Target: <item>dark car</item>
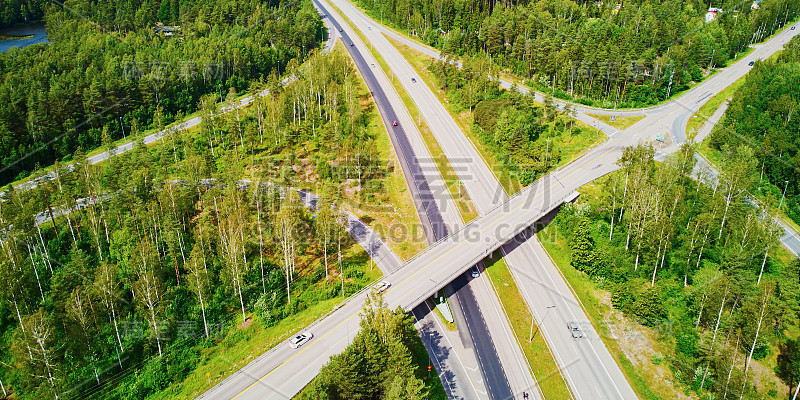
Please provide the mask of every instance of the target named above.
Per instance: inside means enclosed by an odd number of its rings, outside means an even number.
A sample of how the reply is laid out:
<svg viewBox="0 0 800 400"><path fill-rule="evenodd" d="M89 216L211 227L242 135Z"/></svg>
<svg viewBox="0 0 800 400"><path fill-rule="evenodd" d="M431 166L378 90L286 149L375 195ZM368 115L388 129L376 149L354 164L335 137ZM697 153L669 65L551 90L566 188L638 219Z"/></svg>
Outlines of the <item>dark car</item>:
<svg viewBox="0 0 800 400"><path fill-rule="evenodd" d="M343 32L343 29L341 28L339 28L339 32Z"/></svg>
<svg viewBox="0 0 800 400"><path fill-rule="evenodd" d="M477 266L473 266L471 269L471 275L473 278L477 278L480 274L480 271L478 267Z"/></svg>
<svg viewBox="0 0 800 400"><path fill-rule="evenodd" d="M794 26L792 26L790 30L795 30L796 27Z"/></svg>
<svg viewBox="0 0 800 400"><path fill-rule="evenodd" d="M352 41L350 44L351 47L355 45L354 44Z"/></svg>
<svg viewBox="0 0 800 400"><path fill-rule="evenodd" d="M415 78L411 78L412 83L416 83L416 79Z"/></svg>
<svg viewBox="0 0 800 400"><path fill-rule="evenodd" d="M749 66L753 66L754 65L754 61L752 61L748 63Z"/></svg>

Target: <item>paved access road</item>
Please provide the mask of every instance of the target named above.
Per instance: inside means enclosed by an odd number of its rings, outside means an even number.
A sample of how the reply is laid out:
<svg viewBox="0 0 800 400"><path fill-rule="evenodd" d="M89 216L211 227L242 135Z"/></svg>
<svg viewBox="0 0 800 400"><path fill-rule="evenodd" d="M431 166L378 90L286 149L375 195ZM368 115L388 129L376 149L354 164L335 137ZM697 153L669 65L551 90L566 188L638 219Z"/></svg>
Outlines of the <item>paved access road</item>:
<svg viewBox="0 0 800 400"><path fill-rule="evenodd" d="M498 207L487 213L411 260L401 269L388 277L394 286L385 294L390 307L398 305L411 309L444 285L454 279L489 253L521 232L556 206L572 197L576 188L616 169L615 163L624 147L650 140L664 129L672 130L677 117L696 111L710 92L715 93L733 82L747 72L746 63L761 56L765 58L783 46L796 31L784 30L754 51L750 56L689 91L666 112L646 117L621 134L613 134L608 141L593 149L574 162L548 175ZM348 305L316 323L312 328L318 336L298 351L289 351L284 343L263 356L269 359L237 375L249 378L238 378L222 391L215 392L214 398L270 398L271 394L294 394L314 377L308 373L315 371L332 355L344 348L343 340L349 340L362 298L355 297ZM310 351L316 357L308 357Z"/></svg>

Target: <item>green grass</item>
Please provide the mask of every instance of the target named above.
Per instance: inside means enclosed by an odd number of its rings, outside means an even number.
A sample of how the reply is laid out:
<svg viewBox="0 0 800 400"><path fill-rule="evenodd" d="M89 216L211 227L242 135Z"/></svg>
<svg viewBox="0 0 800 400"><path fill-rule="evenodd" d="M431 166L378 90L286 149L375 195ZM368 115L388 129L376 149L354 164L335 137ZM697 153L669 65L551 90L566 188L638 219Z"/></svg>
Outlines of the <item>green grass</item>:
<svg viewBox="0 0 800 400"><path fill-rule="evenodd" d="M370 111L367 130L374 139L380 159L385 160L392 160L394 167L382 183L385 190L375 196L375 200L369 204L356 198L349 199L356 212L384 239L393 251L403 260L407 260L426 248L428 244L425 238L420 220L398 158L392 145L382 119L377 110L363 78L359 75L359 83L358 87L360 96L368 102L367 107ZM347 54L341 41L337 41L335 48ZM368 212L360 210L374 210L377 208L386 212Z"/></svg>
<svg viewBox="0 0 800 400"><path fill-rule="evenodd" d="M218 343L206 348L199 348L200 355L195 369L181 382L177 382L147 399L193 399L232 374L260 355L267 351L329 312L337 305L341 304L346 299L341 296L319 301L297 313L286 317L270 327L264 326L258 317L248 314L248 318L253 320L246 328L232 327ZM381 277L381 272L376 268L370 268L367 254L360 246L354 244L343 256L350 261L350 268L345 268L345 281L352 283L356 279L361 289ZM303 292L292 292L293 301L300 301ZM308 259L312 266L321 264L321 259ZM356 271L364 276L349 280L347 276L357 276ZM314 285L319 289L323 284L324 278ZM336 285L338 280L332 278L330 285ZM238 316L231 321L241 322Z"/></svg>
<svg viewBox="0 0 800 400"><path fill-rule="evenodd" d="M445 297L445 303L449 307L447 299L445 295L444 290L440 290L436 295L429 300L429 306L432 308L442 324L443 324L448 331L456 331L457 329L455 322L450 322L445 319L441 312L436 306L438 303L438 298Z"/></svg>
<svg viewBox="0 0 800 400"><path fill-rule="evenodd" d="M686 131L687 137L691 140L693 140L700 129L715 111L720 107L723 102L731 97L744 82L745 77L741 78L723 90L718 93L701 106L699 110L692 115L687 124Z"/></svg>
<svg viewBox="0 0 800 400"><path fill-rule="evenodd" d="M445 92L436 88L434 75L427 68L434 59L386 35L389 41L413 67L423 81L429 84L437 98L445 107L458 126L471 142L509 195L514 194L523 187L515 175L499 161L493 152L486 148L472 130L472 116L469 112L458 105L447 101Z"/></svg>
<svg viewBox="0 0 800 400"><path fill-rule="evenodd" d="M612 340L612 333L605 321L605 316L611 309L599 301L595 294L597 290L594 283L585 275L580 273L570 265L570 256L571 252L564 237L557 232L555 226L551 224L536 234L552 261L557 265L563 277L570 285L575 295L581 302L582 307L609 351L617 362L626 378L640 399L656 400L675 397L671 387L666 387L661 381L647 381L640 375L640 371L628 360L616 340Z"/></svg>
<svg viewBox="0 0 800 400"><path fill-rule="evenodd" d="M0 41L15 40L22 40L31 38L35 35L16 36L12 35L6 35L0 34Z"/></svg>
<svg viewBox="0 0 800 400"><path fill-rule="evenodd" d="M201 356L198 366L182 382L176 383L148 399L192 399L214 386L261 354L265 352L322 316L343 301L342 297L323 301L299 313L284 319L274 326L266 328L257 317L248 328L240 330L233 329L220 343L213 347L201 350Z"/></svg>
<svg viewBox="0 0 800 400"><path fill-rule="evenodd" d="M522 348L529 365L546 399L551 400L568 399L572 398L570 391L559 369L547 344L542 335L538 333L538 329L534 327L534 333L532 341L528 341L532 319L532 315L516 285L503 259L497 253L487 264L486 270L511 323L513 331Z"/></svg>
<svg viewBox="0 0 800 400"><path fill-rule="evenodd" d="M522 186L516 175L500 162L495 154L483 144L472 129L472 117L467 110L461 109L458 105L448 102L443 91L439 90L434 87L433 92L442 103L468 138L475 146L479 153L484 159L508 194L513 194L520 190ZM575 121L575 125L583 128L583 133L578 135L559 134L548 137L561 152L561 160L555 167L567 164L607 138L604 133L580 121ZM429 82L435 82L435 77L427 68L432 59L427 55L409 47L391 38L386 37L412 65L423 81Z"/></svg>
<svg viewBox="0 0 800 400"><path fill-rule="evenodd" d="M609 115L586 114L601 121L617 129L624 130L644 118L644 115L638 116L616 116L612 122L611 117L613 116Z"/></svg>
<svg viewBox="0 0 800 400"><path fill-rule="evenodd" d="M371 52L381 68L388 74L393 85L399 96L403 101L410 114L417 122L417 126L432 158L433 158L442 177L446 184L452 198L456 204L463 220L467 223L478 216L477 210L465 190L460 190L461 182L447 159L444 155L439 144L436 140L427 124L420 117L420 113L414 102L403 88L401 83L396 79L392 78L391 70L377 51L371 48ZM357 28L353 28L364 43L369 43ZM352 27L353 25L347 17L342 16Z"/></svg>
<svg viewBox="0 0 800 400"><path fill-rule="evenodd" d="M429 390L428 399L435 400L447 400L447 397L435 366L433 366L428 354L421 340L418 335L415 335L411 345L412 357L415 364L418 365L419 370L418 375L424 373L423 378L427 388ZM428 365L432 366L430 373L427 370Z"/></svg>

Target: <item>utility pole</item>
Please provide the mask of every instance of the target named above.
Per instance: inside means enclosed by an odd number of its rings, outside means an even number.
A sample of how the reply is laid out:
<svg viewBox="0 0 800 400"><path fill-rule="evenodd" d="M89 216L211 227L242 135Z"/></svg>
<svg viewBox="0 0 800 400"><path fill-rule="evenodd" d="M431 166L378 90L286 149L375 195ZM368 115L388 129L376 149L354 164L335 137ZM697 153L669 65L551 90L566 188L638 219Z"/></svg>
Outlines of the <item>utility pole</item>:
<svg viewBox="0 0 800 400"><path fill-rule="evenodd" d="M548 137L546 140L547 145L546 146L545 167L545 169L546 171L548 167L549 169L549 144L550 140Z"/></svg>
<svg viewBox="0 0 800 400"><path fill-rule="evenodd" d="M556 307L555 305L550 305L552 306L546 306L547 310L539 325L543 323L547 316L550 310ZM533 329L534 323L534 319L532 314L532 316L529 337L529 344L532 340Z"/></svg>
<svg viewBox="0 0 800 400"><path fill-rule="evenodd" d="M789 180L785 181L785 186L779 205L779 210L781 209L783 200L784 200L785 194L788 187L788 181Z"/></svg>

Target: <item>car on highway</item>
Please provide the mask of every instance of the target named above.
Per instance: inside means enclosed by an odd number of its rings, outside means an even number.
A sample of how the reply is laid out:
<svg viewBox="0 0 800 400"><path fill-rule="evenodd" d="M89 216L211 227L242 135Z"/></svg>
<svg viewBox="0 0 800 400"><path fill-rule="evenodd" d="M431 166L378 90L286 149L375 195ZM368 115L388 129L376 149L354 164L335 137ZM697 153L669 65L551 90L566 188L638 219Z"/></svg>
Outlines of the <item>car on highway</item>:
<svg viewBox="0 0 800 400"><path fill-rule="evenodd" d="M790 30L794 30L797 28L794 26L792 26Z"/></svg>
<svg viewBox="0 0 800 400"><path fill-rule="evenodd" d="M416 83L416 79L412 77L411 79L412 83Z"/></svg>
<svg viewBox="0 0 800 400"><path fill-rule="evenodd" d="M339 32L343 32L343 28L339 28Z"/></svg>
<svg viewBox="0 0 800 400"><path fill-rule="evenodd" d="M395 119L392 123L393 126L398 126L398 123Z"/></svg>
<svg viewBox="0 0 800 400"><path fill-rule="evenodd" d="M352 41L350 44L351 47L355 45L354 44Z"/></svg>
<svg viewBox="0 0 800 400"><path fill-rule="evenodd" d="M577 322L573 321L572 321L568 323L568 327L573 338L580 338L582 337L582 333L579 326Z"/></svg>
<svg viewBox="0 0 800 400"><path fill-rule="evenodd" d="M391 283L386 280L382 280L384 281L380 281L375 287L375 290L380 293L386 291L391 285Z"/></svg>
<svg viewBox="0 0 800 400"><path fill-rule="evenodd" d="M750 61L748 64L749 66L753 66L754 65L754 61Z"/></svg>
<svg viewBox="0 0 800 400"><path fill-rule="evenodd" d="M313 334L309 332L303 332L291 338L289 342L289 346L294 349L298 348L313 338Z"/></svg>
<svg viewBox="0 0 800 400"><path fill-rule="evenodd" d="M477 266L473 266L471 269L471 275L473 278L477 278L480 274L480 271L478 267Z"/></svg>

